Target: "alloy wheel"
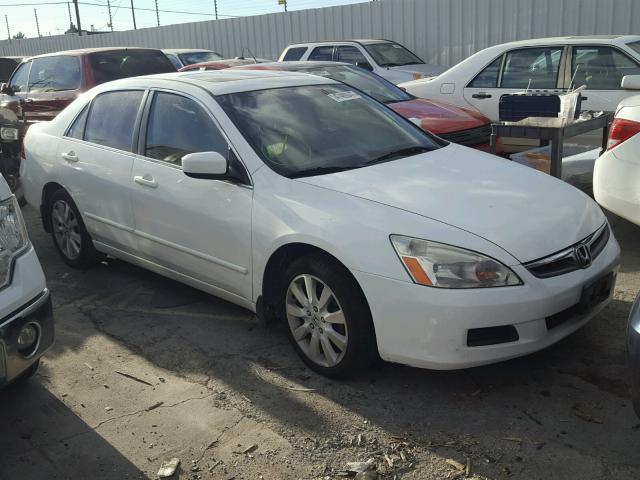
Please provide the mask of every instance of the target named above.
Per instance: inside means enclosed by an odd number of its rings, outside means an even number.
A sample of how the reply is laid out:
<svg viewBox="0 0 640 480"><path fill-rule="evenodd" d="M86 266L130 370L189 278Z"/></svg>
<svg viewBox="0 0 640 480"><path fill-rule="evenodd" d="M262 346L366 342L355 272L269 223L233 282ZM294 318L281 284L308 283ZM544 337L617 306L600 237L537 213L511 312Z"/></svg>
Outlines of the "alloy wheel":
<svg viewBox="0 0 640 480"><path fill-rule="evenodd" d="M57 200L52 207L52 225L55 239L62 253L70 260L74 260L78 258L80 254L82 244L82 240L78 220L71 206L64 200Z"/></svg>
<svg viewBox="0 0 640 480"><path fill-rule="evenodd" d="M289 285L286 296L286 313L288 324L294 339L304 354L316 364L325 367L332 367L340 363L346 352L348 344L348 329L344 313L336 296L329 286L317 277L307 274L303 274L294 278Z"/></svg>

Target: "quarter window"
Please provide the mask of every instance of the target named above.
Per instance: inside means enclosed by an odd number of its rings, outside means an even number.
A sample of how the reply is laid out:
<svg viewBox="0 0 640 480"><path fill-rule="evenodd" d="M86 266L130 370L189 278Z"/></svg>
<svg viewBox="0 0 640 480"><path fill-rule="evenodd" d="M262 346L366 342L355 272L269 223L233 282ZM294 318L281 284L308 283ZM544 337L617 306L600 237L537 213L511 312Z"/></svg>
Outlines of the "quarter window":
<svg viewBox="0 0 640 480"><path fill-rule="evenodd" d="M126 151L132 151L133 133L136 119L143 93L142 91L116 91L101 94L94 99L87 119L84 137L86 141Z"/></svg>
<svg viewBox="0 0 640 480"><path fill-rule="evenodd" d="M68 137L83 140L84 129L86 122L87 115L89 108L88 106L85 106L81 113L77 117L72 125L69 129L66 135Z"/></svg>
<svg viewBox="0 0 640 480"><path fill-rule="evenodd" d="M13 75L10 81L10 86L14 92L18 93L20 92L25 93L27 90L29 71L31 65L30 61L19 66Z"/></svg>
<svg viewBox="0 0 640 480"><path fill-rule="evenodd" d="M184 156L191 153L213 151L218 152L227 157L228 143L204 109L191 99L178 95L161 92L157 92L154 97L149 116L145 146L145 156L180 166Z"/></svg>
<svg viewBox="0 0 640 480"><path fill-rule="evenodd" d="M502 59L502 55L496 59L483 70L473 79L469 85L470 88L496 88L498 84L499 73L501 65Z"/></svg>
<svg viewBox="0 0 640 480"><path fill-rule="evenodd" d="M530 48L511 51L507 53L505 61L501 84L501 88L511 88L524 89L528 88L537 89L552 89L557 87L557 82L560 60L562 52L562 47L545 47L543 48Z"/></svg>
<svg viewBox="0 0 640 480"><path fill-rule="evenodd" d="M640 75L640 66L626 55L619 51L609 47L589 47L574 47L572 59L572 75L574 79L573 84L577 87L586 85L588 90L620 90L622 78L626 75Z"/></svg>
<svg viewBox="0 0 640 480"><path fill-rule="evenodd" d="M288 49L284 56L283 61L296 61L300 60L308 48L306 47L294 47Z"/></svg>
<svg viewBox="0 0 640 480"><path fill-rule="evenodd" d="M74 56L55 56L39 58L33 60L29 76L29 92L46 92L74 90L79 88L80 84L80 63L78 57Z"/></svg>
<svg viewBox="0 0 640 480"><path fill-rule="evenodd" d="M313 50L309 56L309 60L314 61L333 61L333 54L334 46L320 46L322 47L317 47Z"/></svg>
<svg viewBox="0 0 640 480"><path fill-rule="evenodd" d="M356 47L352 46L338 46L337 49L337 57L336 61L348 63L355 65L357 63L368 63L364 56Z"/></svg>

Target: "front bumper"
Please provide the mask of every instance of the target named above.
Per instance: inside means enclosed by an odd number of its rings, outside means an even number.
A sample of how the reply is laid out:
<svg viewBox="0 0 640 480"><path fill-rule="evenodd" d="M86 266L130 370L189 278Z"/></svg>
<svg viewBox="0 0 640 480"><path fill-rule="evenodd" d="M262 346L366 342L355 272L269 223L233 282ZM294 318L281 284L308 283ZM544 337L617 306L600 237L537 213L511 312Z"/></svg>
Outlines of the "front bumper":
<svg viewBox="0 0 640 480"><path fill-rule="evenodd" d="M640 417L640 294L639 294L632 307L628 323L627 346L628 356L631 373L632 395L633 405L637 415Z"/></svg>
<svg viewBox="0 0 640 480"><path fill-rule="evenodd" d="M584 286L611 272L617 273L620 249L612 234L608 243L589 268L546 279L536 278L520 265L512 267L525 284L519 286L457 290L432 288L361 272L354 273L369 303L373 319L380 356L385 360L418 367L444 370L464 368L488 364L524 355L546 348L583 326L606 306L613 294L613 285L608 298L585 313L578 313L571 310L580 300ZM469 330L511 326L517 333L517 340L478 346L469 346ZM567 315L559 321L553 321L561 311Z"/></svg>
<svg viewBox="0 0 640 480"><path fill-rule="evenodd" d="M15 311L0 320L0 387L4 386L17 378L43 355L46 350L53 344L54 336L54 324L50 292L46 289L37 296ZM17 340L20 330L28 324L34 324L39 334L36 347L26 356L19 352L17 346Z"/></svg>

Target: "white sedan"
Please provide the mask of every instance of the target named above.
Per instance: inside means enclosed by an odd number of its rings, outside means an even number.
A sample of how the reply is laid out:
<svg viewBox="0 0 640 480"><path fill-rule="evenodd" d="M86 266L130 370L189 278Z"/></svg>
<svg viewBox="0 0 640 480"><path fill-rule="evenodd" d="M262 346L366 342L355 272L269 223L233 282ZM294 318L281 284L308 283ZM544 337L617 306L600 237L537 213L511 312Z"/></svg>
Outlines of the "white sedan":
<svg viewBox="0 0 640 480"><path fill-rule="evenodd" d="M499 101L503 94L521 92L528 89L551 91L586 85L582 106L583 110L614 111L621 100L630 94L620 87L623 76L640 74L640 36L610 35L606 36L542 38L519 41L489 47L471 56L437 77L407 82L399 85L415 96L451 103L464 108L475 108L493 121L499 121Z"/></svg>
<svg viewBox="0 0 640 480"><path fill-rule="evenodd" d="M599 204L616 214L640 226L640 99L640 95L634 95L623 100L618 107L614 120L610 128L607 150L596 160L593 179L593 189L595 198ZM626 88L632 90L640 90L640 76L629 76L624 78L622 85Z"/></svg>
<svg viewBox="0 0 640 480"><path fill-rule="evenodd" d="M620 250L598 205L581 192L545 174L431 136L385 106L346 85L326 78L286 72L221 71L170 74L126 79L99 86L82 96L51 122L34 125L26 135L23 175L27 202L41 210L43 222L64 262L79 269L94 265L104 253L120 258L244 306L262 317L285 321L293 348L312 369L329 376L345 376L378 356L387 361L438 369L454 369L490 363L537 351L570 334L595 316L611 299Z"/></svg>

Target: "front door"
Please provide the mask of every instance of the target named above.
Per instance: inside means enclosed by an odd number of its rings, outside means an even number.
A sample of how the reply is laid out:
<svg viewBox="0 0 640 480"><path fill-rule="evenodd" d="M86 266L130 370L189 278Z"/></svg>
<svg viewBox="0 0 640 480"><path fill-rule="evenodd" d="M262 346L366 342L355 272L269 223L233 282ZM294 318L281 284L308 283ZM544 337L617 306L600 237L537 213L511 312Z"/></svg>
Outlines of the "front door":
<svg viewBox="0 0 640 480"><path fill-rule="evenodd" d="M194 152L215 151L227 156L229 152L229 144L204 105L194 98L158 90L150 101L146 130L141 140L140 155L136 157L131 177L133 183L132 202L140 255L146 259L174 271L246 299L252 298L251 254L251 215L253 191L250 186L224 181L189 178L183 173L181 165L183 155Z"/></svg>

